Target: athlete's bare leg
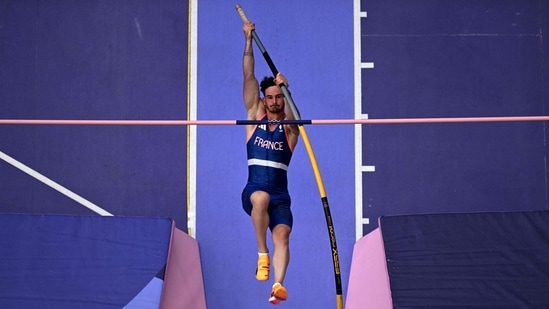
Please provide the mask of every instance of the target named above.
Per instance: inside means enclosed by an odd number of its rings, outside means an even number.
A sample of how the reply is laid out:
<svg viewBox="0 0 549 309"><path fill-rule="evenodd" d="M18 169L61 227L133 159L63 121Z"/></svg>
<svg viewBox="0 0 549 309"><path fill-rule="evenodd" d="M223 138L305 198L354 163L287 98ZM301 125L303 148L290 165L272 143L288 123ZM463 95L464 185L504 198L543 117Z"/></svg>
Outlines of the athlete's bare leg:
<svg viewBox="0 0 549 309"><path fill-rule="evenodd" d="M274 268L274 282L283 283L288 265L290 257L289 244L289 236L291 231L290 227L284 224L278 224L273 228L272 233L272 238L274 246L273 260L272 264Z"/></svg>
<svg viewBox="0 0 549 309"><path fill-rule="evenodd" d="M268 247L266 241L266 235L269 224L268 206L270 202L270 198L269 194L263 191L256 191L250 197L252 205L253 205L251 215L252 222L254 226L258 250L259 253L269 253Z"/></svg>

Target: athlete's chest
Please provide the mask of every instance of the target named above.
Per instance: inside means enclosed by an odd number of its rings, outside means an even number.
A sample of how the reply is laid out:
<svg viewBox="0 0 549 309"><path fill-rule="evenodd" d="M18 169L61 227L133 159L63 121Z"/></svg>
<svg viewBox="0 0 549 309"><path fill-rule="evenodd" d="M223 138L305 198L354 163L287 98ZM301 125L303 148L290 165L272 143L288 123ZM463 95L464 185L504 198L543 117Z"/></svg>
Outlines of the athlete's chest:
<svg viewBox="0 0 549 309"><path fill-rule="evenodd" d="M267 124L262 124L257 127L250 141L253 147L256 147L267 150L282 151L287 150L287 141L284 129L285 128L281 125L272 126Z"/></svg>

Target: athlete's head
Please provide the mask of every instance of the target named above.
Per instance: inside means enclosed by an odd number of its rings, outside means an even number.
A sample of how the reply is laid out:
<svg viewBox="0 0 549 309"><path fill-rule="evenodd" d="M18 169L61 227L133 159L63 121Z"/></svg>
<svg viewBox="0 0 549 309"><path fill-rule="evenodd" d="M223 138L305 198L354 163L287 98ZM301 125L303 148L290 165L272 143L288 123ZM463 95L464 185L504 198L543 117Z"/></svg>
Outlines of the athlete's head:
<svg viewBox="0 0 549 309"><path fill-rule="evenodd" d="M264 77L260 84L260 89L264 96L263 101L265 107L269 112L274 113L280 113L284 111L284 96L281 89L275 82L273 77Z"/></svg>

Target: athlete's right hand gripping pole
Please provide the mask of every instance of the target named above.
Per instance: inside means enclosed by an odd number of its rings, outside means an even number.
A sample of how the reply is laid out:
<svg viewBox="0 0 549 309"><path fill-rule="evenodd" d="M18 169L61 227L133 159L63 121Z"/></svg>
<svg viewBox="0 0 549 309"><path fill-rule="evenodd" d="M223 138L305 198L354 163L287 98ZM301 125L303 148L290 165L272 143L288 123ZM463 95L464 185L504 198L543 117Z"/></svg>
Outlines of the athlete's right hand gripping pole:
<svg viewBox="0 0 549 309"><path fill-rule="evenodd" d="M313 169L322 202L331 244L334 271L336 287L336 293L337 309L343 309L342 288L338 252L334 228L330 212L329 205L324 186L318 165L310 142L304 126L300 123L298 127L301 134ZM273 62L259 38L255 30L252 30L251 35L264 57L274 76L278 75L278 71ZM282 84L280 86L292 112L296 120L301 120L294 102L286 85ZM236 4L236 9L244 22L248 22L249 21L240 5Z"/></svg>

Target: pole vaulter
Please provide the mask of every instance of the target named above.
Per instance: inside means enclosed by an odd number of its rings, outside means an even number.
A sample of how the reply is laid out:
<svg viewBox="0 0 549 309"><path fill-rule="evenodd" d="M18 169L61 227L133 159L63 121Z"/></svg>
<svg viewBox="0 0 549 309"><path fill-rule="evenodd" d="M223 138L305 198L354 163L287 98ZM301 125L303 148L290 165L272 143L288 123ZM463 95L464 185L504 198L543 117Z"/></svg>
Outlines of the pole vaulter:
<svg viewBox="0 0 549 309"><path fill-rule="evenodd" d="M336 287L336 293L337 309L343 309L342 288L340 268L339 261L339 257L334 229L328 201L323 182L314 153L305 129L302 124L298 124L299 131L302 136L314 173L318 187L323 207L330 239ZM278 75L278 71L254 29L251 33L254 40L264 57L274 76ZM281 84L279 85L296 120L300 120L300 116L296 108L293 100L286 85ZM243 21L247 22L249 21L240 5L236 4L236 9Z"/></svg>

